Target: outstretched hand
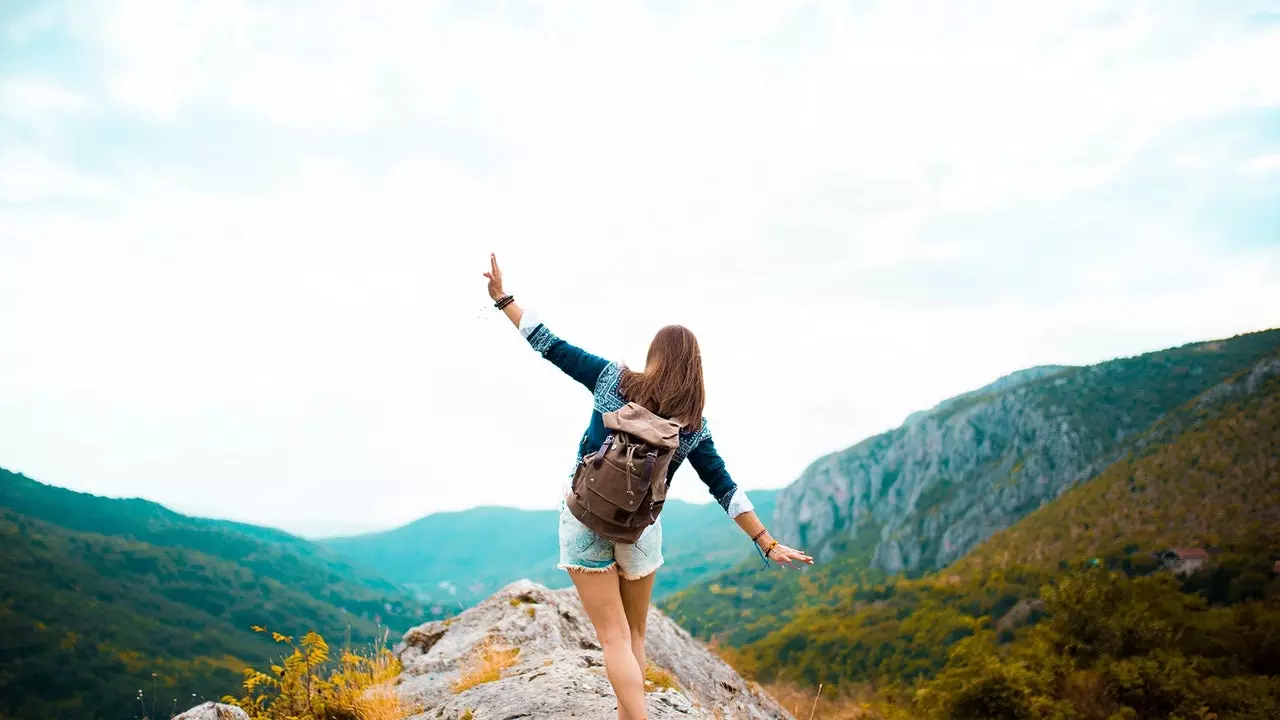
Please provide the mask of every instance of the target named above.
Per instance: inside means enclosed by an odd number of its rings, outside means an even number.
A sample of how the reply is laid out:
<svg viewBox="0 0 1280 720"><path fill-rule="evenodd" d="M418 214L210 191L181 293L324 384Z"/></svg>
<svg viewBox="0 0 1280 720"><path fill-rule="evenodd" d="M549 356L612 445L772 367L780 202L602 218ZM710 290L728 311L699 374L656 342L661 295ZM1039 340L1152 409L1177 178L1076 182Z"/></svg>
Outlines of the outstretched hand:
<svg viewBox="0 0 1280 720"><path fill-rule="evenodd" d="M491 253L490 257L491 265L490 271L484 273L484 277L488 279L488 292L490 296L495 302L501 299L504 295L502 276L501 271L496 260L496 255Z"/></svg>
<svg viewBox="0 0 1280 720"><path fill-rule="evenodd" d="M781 544L772 548L768 553L767 558L772 561L781 565L794 569L799 569L802 564L813 565L814 559L803 552Z"/></svg>

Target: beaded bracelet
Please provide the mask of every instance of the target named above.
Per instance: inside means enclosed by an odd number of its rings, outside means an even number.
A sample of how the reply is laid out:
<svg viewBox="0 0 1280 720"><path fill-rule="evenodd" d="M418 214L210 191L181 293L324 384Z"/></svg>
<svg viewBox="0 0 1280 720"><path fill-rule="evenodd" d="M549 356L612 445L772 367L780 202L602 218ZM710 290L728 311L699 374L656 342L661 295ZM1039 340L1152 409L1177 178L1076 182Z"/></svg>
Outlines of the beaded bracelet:
<svg viewBox="0 0 1280 720"><path fill-rule="evenodd" d="M495 307L500 310L504 309L505 307L514 302L514 296L510 295L506 295L495 303Z"/></svg>

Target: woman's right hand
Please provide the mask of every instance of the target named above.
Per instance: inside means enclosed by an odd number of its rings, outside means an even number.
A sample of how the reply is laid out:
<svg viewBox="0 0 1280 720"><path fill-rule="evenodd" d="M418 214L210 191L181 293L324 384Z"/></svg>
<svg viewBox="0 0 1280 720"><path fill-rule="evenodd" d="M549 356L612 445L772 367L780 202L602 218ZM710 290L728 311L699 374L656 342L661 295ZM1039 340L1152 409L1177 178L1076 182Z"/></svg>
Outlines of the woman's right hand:
<svg viewBox="0 0 1280 720"><path fill-rule="evenodd" d="M496 260L496 255L491 253L490 257L491 263L491 271L483 274L488 280L488 292L492 300L497 301L505 296L503 285L502 274Z"/></svg>

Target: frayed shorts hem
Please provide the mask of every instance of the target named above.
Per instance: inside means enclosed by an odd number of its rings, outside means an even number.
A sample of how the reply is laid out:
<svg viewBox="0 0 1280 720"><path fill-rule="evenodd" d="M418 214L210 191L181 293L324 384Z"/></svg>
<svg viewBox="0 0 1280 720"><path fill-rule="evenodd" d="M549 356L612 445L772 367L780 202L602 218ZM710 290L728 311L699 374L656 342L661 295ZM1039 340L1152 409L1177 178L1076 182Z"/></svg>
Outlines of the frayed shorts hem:
<svg viewBox="0 0 1280 720"><path fill-rule="evenodd" d="M617 567L617 562L612 562L603 567L591 567L579 565L563 563L556 565L558 569L570 572L581 572L591 574L595 574L607 572Z"/></svg>

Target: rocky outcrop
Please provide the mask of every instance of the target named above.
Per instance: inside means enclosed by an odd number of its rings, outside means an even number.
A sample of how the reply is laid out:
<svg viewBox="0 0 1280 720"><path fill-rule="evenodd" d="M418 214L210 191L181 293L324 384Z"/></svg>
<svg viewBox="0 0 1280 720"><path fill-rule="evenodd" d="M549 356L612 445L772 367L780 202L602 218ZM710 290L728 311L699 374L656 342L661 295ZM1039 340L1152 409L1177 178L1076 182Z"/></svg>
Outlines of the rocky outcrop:
<svg viewBox="0 0 1280 720"><path fill-rule="evenodd" d="M251 720L243 709L233 706L212 702L206 702L174 717L173 720Z"/></svg>
<svg viewBox="0 0 1280 720"><path fill-rule="evenodd" d="M564 718L603 719L616 717L616 701L604 670L603 656L595 634L573 589L553 591L526 580L511 584L482 603L449 620L430 622L408 632L397 650L405 669L398 689L404 700L422 709L417 719ZM649 685L648 709L651 720L684 719L724 719L761 720L792 717L757 687L745 680L660 612L650 609L646 649L650 662L674 678L673 688ZM459 680L503 656L511 664L470 687Z"/></svg>
<svg viewBox="0 0 1280 720"><path fill-rule="evenodd" d="M807 549L823 560L845 551L862 553L873 566L891 572L923 572L944 567L993 534L1094 475L1140 445L1139 440L1163 417L1218 386L1232 385L1216 392L1226 395L1257 385L1256 377L1273 372L1280 331L1270 331L1079 368L1040 367L1010 375L984 388L941 403L933 410L913 415L903 426L818 460L778 496L773 531L782 541ZM1244 382L1229 384L1232 376L1244 377Z"/></svg>

